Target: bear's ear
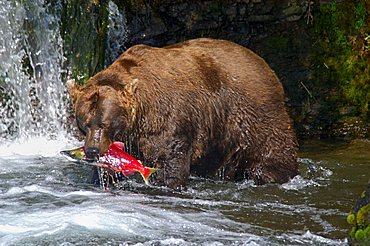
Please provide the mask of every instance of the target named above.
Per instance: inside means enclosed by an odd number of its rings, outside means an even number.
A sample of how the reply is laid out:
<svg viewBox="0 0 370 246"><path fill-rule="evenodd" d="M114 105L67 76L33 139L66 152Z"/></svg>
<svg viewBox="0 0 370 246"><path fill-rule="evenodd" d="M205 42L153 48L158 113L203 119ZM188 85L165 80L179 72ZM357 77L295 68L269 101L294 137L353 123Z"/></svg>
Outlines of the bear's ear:
<svg viewBox="0 0 370 246"><path fill-rule="evenodd" d="M91 87L92 89L88 91L90 92L87 92L85 96L87 97L85 98L93 104L91 105L95 105L98 101L99 97L99 88L97 86L93 86Z"/></svg>
<svg viewBox="0 0 370 246"><path fill-rule="evenodd" d="M67 81L66 84L68 91L72 99L73 104L75 104L76 101L79 96L80 96L81 92L81 88L78 86L76 84L74 79L71 79Z"/></svg>
<svg viewBox="0 0 370 246"><path fill-rule="evenodd" d="M138 81L139 82L137 78L135 79L134 79L130 81L126 84L124 88L125 92L129 95L134 95L136 91L138 85Z"/></svg>

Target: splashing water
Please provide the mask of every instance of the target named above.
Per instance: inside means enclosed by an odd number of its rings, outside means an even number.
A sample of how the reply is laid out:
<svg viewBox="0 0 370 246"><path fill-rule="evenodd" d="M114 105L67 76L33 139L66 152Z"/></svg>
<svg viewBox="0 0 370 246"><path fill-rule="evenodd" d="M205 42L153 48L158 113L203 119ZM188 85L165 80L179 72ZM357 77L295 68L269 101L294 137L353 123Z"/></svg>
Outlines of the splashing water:
<svg viewBox="0 0 370 246"><path fill-rule="evenodd" d="M17 139L23 141L33 137L45 137L49 139L55 139L65 127L62 122L66 122L66 99L64 86L61 79L63 57L62 42L59 32L59 18L56 13L60 5L51 6L42 0L26 1L21 4L16 1L0 1L0 47L4 47L0 51L0 57L1 65L0 69L1 103L0 137L4 139Z"/></svg>
<svg viewBox="0 0 370 246"><path fill-rule="evenodd" d="M108 17L109 21L109 25L107 45L107 48L105 56L106 58L105 64L108 65L112 63L116 59L117 59L126 48L124 45L127 39L126 26L127 21L124 12L120 11L117 5L113 1L109 1L109 6L108 4L109 11L109 15Z"/></svg>

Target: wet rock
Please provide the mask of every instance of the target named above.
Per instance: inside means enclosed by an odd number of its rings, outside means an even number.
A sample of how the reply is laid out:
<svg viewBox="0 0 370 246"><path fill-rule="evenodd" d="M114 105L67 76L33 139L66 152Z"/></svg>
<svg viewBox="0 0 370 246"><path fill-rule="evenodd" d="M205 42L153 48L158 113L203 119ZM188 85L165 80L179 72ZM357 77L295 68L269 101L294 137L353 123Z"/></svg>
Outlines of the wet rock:
<svg viewBox="0 0 370 246"><path fill-rule="evenodd" d="M66 67L70 68L72 71L67 71L65 76L71 77L82 84L91 76L104 68L106 41L108 13L108 1L98 1L82 0L80 1L69 1L63 5L61 16L61 34L63 39L64 55L66 58Z"/></svg>
<svg viewBox="0 0 370 246"><path fill-rule="evenodd" d="M181 40L198 37L211 37L229 39L237 42L243 45L247 45L250 39L245 37L255 36L266 32L270 32L274 30L274 25L290 21L298 21L302 15L306 7L306 1L302 0L285 0L278 3L270 0L257 0L219 1L215 0L203 1L180 1L153 1L153 3L136 5L134 9L126 8L128 22L129 46L139 43L148 43L148 40L156 46L160 46L167 43L172 39ZM273 25L270 26L271 22L278 22ZM259 32L255 32L254 29L259 29ZM238 35L241 38L235 40Z"/></svg>
<svg viewBox="0 0 370 246"><path fill-rule="evenodd" d="M343 117L337 123L333 125L332 131L332 135L335 137L347 138L351 139L358 138L365 138L369 137L370 129L370 125L366 124L360 117Z"/></svg>

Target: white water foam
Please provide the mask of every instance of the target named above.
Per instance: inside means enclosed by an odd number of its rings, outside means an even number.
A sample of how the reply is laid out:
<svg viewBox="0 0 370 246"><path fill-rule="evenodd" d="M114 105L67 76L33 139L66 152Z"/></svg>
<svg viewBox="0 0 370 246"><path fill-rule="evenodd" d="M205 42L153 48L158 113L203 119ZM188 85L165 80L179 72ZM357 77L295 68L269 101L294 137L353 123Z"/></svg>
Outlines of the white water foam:
<svg viewBox="0 0 370 246"><path fill-rule="evenodd" d="M81 190L80 190L68 192L60 192L56 191L51 188L41 186L36 184L26 186L22 187L12 187L7 191L3 193L0 193L0 197L4 198L8 198L12 196L25 194L26 193L32 192L36 192L40 194L52 195L52 196L60 198L66 198L74 196L82 196L92 198L109 195L106 193Z"/></svg>
<svg viewBox="0 0 370 246"><path fill-rule="evenodd" d="M335 240L323 237L319 235L317 235L313 233L308 230L302 235L288 235L288 236L292 241L292 239L299 245L322 245L343 246L348 245L348 241L347 239L339 240Z"/></svg>
<svg viewBox="0 0 370 246"><path fill-rule="evenodd" d="M76 146L80 146L84 144L75 139L63 136L61 136L55 139L49 139L49 137L43 137L39 136L37 137L28 138L24 139L20 139L0 145L0 157L6 157L19 158L22 156L34 156L51 157L59 155L59 152L66 149L76 148Z"/></svg>
<svg viewBox="0 0 370 246"><path fill-rule="evenodd" d="M229 220L217 212L177 212L146 204L148 198L144 196L130 193L125 193L120 196L113 196L108 193L61 192L54 195L49 193L47 188L32 186L26 186L17 191L13 190L1 195L2 199L11 199L11 196L20 196L23 191L25 196L36 193L46 194L56 197L57 202L61 196L66 205L57 209L51 206L45 206L41 203L35 203L29 208L20 208L15 211L4 211L0 220L0 240L5 246L20 243L25 237L41 242L44 237L64 234L71 230L81 233L81 241L85 241L84 232L94 236L101 234L115 238L119 241L145 241L144 245L151 245L150 242L158 242L162 245L182 245L189 240L204 242L204 238L209 238L210 242L215 243L225 241L246 240L256 236L243 232L244 225ZM228 231L226 224L231 228L240 228L240 232ZM15 216L19 209L23 211L21 216ZM80 202L74 202L76 196L81 197ZM224 245L220 243L212 245ZM197 245L193 243L188 245ZM27 209L27 213L23 210Z"/></svg>
<svg viewBox="0 0 370 246"><path fill-rule="evenodd" d="M306 179L299 175L296 176L288 182L281 185L282 188L286 190L300 190L304 189L308 187L321 186L320 184L311 179Z"/></svg>

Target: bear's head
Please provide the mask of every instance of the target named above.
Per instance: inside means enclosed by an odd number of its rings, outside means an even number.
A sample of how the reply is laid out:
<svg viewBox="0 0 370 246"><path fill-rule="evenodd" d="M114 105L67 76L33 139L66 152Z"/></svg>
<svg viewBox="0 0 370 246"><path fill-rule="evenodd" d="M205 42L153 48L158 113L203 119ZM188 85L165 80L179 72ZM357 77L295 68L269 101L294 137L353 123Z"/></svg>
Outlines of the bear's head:
<svg viewBox="0 0 370 246"><path fill-rule="evenodd" d="M85 148L87 158L94 159L100 154L104 153L108 148L111 143L115 140L119 140L124 136L129 134L136 117L136 102L134 93L136 89L137 81L133 81L125 85L116 84L100 83L92 78L83 86L77 86L72 79L66 83L71 97L76 118L79 129L85 134Z"/></svg>

